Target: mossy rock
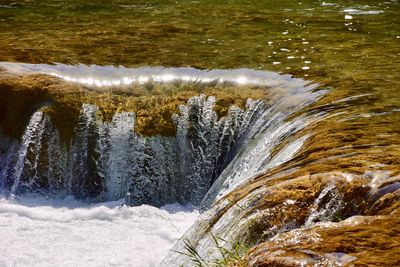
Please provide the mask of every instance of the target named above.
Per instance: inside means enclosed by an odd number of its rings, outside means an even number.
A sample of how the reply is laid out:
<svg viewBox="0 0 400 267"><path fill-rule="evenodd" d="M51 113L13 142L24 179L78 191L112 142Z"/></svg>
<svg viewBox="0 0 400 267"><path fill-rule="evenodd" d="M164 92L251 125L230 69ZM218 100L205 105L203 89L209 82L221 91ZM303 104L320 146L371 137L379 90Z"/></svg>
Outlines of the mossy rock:
<svg viewBox="0 0 400 267"><path fill-rule="evenodd" d="M129 87L92 88L74 83L65 81L58 78L42 74L17 74L4 71L0 73L0 125L6 135L17 137L21 135L28 120L32 113L41 107L46 106L46 113L49 114L59 132L63 141L68 145L71 141L74 128L77 122L82 104L93 104L99 107L101 118L105 121L110 121L116 112L136 112L135 132L142 135L149 136L156 135L171 136L175 135L175 127L172 119L172 115L179 112L179 106L185 104L189 98L201 94L216 96L215 112L221 117L226 115L230 107L234 105L245 109L247 99L265 99L266 92L263 88L243 86L239 87L230 85L210 86L195 84L155 84L133 85Z"/></svg>

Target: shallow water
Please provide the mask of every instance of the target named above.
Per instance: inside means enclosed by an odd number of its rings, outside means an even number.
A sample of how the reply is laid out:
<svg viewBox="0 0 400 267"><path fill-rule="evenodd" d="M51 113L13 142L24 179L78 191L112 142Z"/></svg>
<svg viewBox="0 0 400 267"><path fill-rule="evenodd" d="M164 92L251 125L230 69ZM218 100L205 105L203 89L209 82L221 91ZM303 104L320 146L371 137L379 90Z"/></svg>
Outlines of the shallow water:
<svg viewBox="0 0 400 267"><path fill-rule="evenodd" d="M79 64L106 66L111 65L109 72L116 72L116 66L133 67L194 67L198 69L231 69L246 68L287 74L310 81L315 87L310 91L325 93L318 101L285 119L290 122L303 115L310 118L324 114L323 119L310 123L306 129L282 141L271 153L278 155L297 140L302 140L301 145L285 164L268 169L265 178L298 177L303 175L328 172L359 174L372 180L384 180L400 173L400 4L398 0L386 1L251 1L142 1L72 1L0 1L0 61L42 64L62 63L56 67L40 66L48 70L56 70L55 75L73 83L77 76L101 69L99 76L105 78L103 67L68 66ZM233 221L228 211L224 216L229 219L218 221L217 226L222 229ZM293 98L288 100L293 107L297 102ZM244 81L235 75L236 82ZM154 215L162 211L154 209ZM194 228L193 232L197 235L198 229ZM84 82L91 82L84 76ZM130 72L120 67L124 73ZM280 91L288 90L283 86ZM255 208L249 204L249 210Z"/></svg>
<svg viewBox="0 0 400 267"><path fill-rule="evenodd" d="M137 66L186 66L210 69L238 68L243 67L281 72L312 80L334 89L333 98L368 94L351 103L346 115L347 124L355 125L361 133L372 139L362 142L369 145L391 139L397 143L399 138L393 131L393 125L398 125L400 73L400 3L396 1L320 1L271 1L267 3L256 1L229 1L229 5L215 1L134 1L95 1L91 3L84 1L2 1L0 3L0 61L9 61L31 63L48 63L57 62L71 64L81 63L85 64ZM376 137L369 137L372 131Z"/></svg>

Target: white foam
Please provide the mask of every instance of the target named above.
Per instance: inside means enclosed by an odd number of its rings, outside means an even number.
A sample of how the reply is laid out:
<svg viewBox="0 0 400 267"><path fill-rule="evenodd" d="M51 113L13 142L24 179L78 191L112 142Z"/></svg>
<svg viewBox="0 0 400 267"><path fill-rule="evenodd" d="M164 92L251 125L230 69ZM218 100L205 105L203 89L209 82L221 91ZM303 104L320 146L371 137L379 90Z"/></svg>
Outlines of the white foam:
<svg viewBox="0 0 400 267"><path fill-rule="evenodd" d="M90 205L68 198L56 201L31 198L26 198L15 202L0 198L0 266L156 266L165 256L173 244L197 218L198 212L177 204L172 204L157 208L145 205L134 207L122 206L119 201Z"/></svg>
<svg viewBox="0 0 400 267"><path fill-rule="evenodd" d="M351 8L347 8L349 9L344 9L342 12L350 14L361 15L375 15L383 13L385 11L379 10L367 10Z"/></svg>

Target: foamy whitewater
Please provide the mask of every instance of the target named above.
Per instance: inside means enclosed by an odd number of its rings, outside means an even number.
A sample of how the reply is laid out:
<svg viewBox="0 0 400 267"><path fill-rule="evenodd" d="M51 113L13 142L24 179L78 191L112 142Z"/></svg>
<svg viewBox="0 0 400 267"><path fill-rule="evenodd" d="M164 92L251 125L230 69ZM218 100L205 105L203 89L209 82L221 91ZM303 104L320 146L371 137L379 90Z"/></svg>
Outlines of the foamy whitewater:
<svg viewBox="0 0 400 267"><path fill-rule="evenodd" d="M200 70L192 68L174 68L152 67L135 68L90 66L0 63L12 73L42 73L55 76L70 82L82 84L94 90L107 90L114 87L150 82L159 83L179 82L186 83L207 83L262 86L271 96L271 102L247 99L246 109L231 106L226 117L220 118L214 110L216 97L201 95L189 98L186 104L179 107L179 113L172 116L176 129L176 136L143 136L135 132L135 114L131 112L116 113L110 122L103 122L98 115L99 107L83 103L75 128L71 144L68 151L49 115L40 108L33 113L25 129L20 142L0 136L0 144L7 144L0 154L0 191L11 197L38 192L52 196L74 195L78 199L101 199L111 201L102 204L90 205L75 201L72 197L61 200L42 200L24 197L15 201L0 200L0 265L13 266L157 266L164 258L172 246L194 222L199 212L177 204L161 206L166 203L191 203L198 207L210 207L217 201L256 175L289 161L295 156L309 137L303 130L324 117L324 112L311 112L293 116L297 112L318 100L327 90L315 90L318 85L302 79L270 72L246 69L226 70ZM225 232L225 226L233 220L229 212L213 228ZM206 255L212 247L212 239L207 239L202 245L199 253ZM175 258L170 258L164 266L176 266ZM123 206L121 198L132 207ZM139 204L153 204L160 208ZM195 241L197 232L191 233ZM45 180L46 186L40 186Z"/></svg>
<svg viewBox="0 0 400 267"><path fill-rule="evenodd" d="M122 205L122 201L107 202L93 205L86 204L67 197L59 200L54 200L34 198L24 198L12 201L0 198L0 266L138 266L142 267L151 266L157 266L167 253L174 243L196 219L198 212L190 207L184 207L178 204L166 205L160 208L144 205L133 207Z"/></svg>

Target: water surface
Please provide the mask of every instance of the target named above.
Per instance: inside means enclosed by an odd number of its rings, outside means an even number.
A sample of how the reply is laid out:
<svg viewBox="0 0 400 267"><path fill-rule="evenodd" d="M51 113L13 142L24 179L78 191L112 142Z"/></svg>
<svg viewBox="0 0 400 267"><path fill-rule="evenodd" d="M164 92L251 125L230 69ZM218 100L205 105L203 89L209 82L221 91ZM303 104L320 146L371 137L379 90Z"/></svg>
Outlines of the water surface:
<svg viewBox="0 0 400 267"><path fill-rule="evenodd" d="M284 135L271 155L279 156L279 152L301 140L301 145L286 163L268 170L264 177L282 178L333 171L342 173L344 177L353 177L349 173L371 178L371 187L392 176L400 174L400 6L398 0L384 1L309 1L254 1L209 1L130 1L124 0L98 1L10 1L0 0L0 61L41 64L67 64L44 68L57 71L57 77L64 77L63 66L78 73L83 69L88 71L106 68L98 67L67 67L79 64L105 66L111 65L110 70L138 67L190 67L205 70L245 68L291 75L308 81L315 86L309 91L327 93L312 105L292 114L284 120L290 122L302 117L313 118L303 131ZM221 227L235 220L229 218L220 222ZM291 107L295 106L296 99L290 99ZM197 228L193 228L196 235L200 235ZM285 111L283 106L277 113Z"/></svg>
<svg viewBox="0 0 400 267"><path fill-rule="evenodd" d="M0 3L0 61L32 63L96 64L101 65L188 67L208 69L238 68L242 67L286 73L320 83L322 88L332 88L331 93L320 105L348 97L353 97L341 105L341 114L321 126L319 137L335 144L318 146L320 150L342 149L343 155L355 149L374 158L374 168L381 170L384 164L394 165L399 160L388 154L397 153L399 148L400 108L400 5L398 1L248 1L133 1L41 1L2 1Z"/></svg>

